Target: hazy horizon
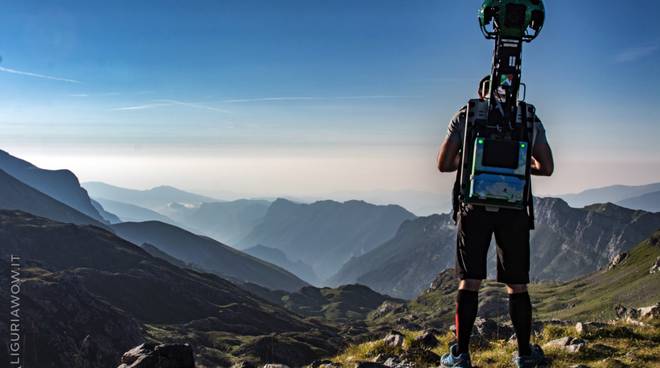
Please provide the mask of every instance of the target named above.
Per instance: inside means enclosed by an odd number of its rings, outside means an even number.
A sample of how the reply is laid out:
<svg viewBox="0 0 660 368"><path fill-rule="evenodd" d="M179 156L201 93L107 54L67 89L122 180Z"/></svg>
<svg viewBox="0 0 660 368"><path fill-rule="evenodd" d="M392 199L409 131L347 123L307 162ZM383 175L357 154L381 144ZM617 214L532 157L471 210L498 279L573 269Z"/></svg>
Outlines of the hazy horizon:
<svg viewBox="0 0 660 368"><path fill-rule="evenodd" d="M227 192L260 197L327 197L339 192L416 191L448 195L455 175L437 173L434 160L452 114L475 94L476 83L490 69L492 44L481 36L474 17L481 1L442 2L416 1L314 1L288 0L280 2L201 1L191 5L178 2L93 3L76 1L48 5L31 1L9 4L0 18L10 31L0 34L2 62L0 66L0 148L43 168L72 170L82 181L98 181L139 190L164 184L212 196ZM629 7L603 6L602 1L565 1L548 3L548 22L538 40L524 47L523 78L527 85L527 101L536 105L555 153L556 171L552 178L534 178L535 195L556 195L616 184L637 185L660 181L660 126L655 109L660 81L660 39L653 19L646 15L660 12L660 2L646 0Z"/></svg>

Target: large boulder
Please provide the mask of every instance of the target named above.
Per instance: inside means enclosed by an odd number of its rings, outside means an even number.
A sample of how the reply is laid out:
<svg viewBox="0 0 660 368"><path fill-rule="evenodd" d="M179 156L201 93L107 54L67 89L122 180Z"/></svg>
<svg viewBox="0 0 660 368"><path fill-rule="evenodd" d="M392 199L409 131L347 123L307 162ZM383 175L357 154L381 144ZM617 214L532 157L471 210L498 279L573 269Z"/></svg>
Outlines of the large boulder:
<svg viewBox="0 0 660 368"><path fill-rule="evenodd" d="M121 365L117 368L195 368L194 359L192 349L189 344L166 344L158 345L150 343L144 343L124 353L121 359Z"/></svg>
<svg viewBox="0 0 660 368"><path fill-rule="evenodd" d="M405 338L403 334L397 331L391 331L383 340L385 344L391 347L402 347L404 343L405 339Z"/></svg>
<svg viewBox="0 0 660 368"><path fill-rule="evenodd" d="M654 304L656 305L640 308L626 307L620 304L615 307L615 310L617 317L629 323L638 324L646 320L656 319L660 318L660 303Z"/></svg>

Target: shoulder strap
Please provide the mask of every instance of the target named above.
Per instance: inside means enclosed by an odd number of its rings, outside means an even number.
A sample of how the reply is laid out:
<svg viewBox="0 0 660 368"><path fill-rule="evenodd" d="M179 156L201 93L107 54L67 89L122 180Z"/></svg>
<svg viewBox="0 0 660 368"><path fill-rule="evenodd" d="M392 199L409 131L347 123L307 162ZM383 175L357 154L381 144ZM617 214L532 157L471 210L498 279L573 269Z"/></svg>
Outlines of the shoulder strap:
<svg viewBox="0 0 660 368"><path fill-rule="evenodd" d="M457 171L456 178L453 186L452 193L452 218L455 224L457 224L458 218L458 214L460 207L460 191L461 171L462 173L461 166L463 165L460 165Z"/></svg>
<svg viewBox="0 0 660 368"><path fill-rule="evenodd" d="M528 124L528 106L525 102L521 102L519 106L521 109L521 139L529 144L528 149L533 151L533 146L535 142L536 136L535 122L536 118L535 113L532 119L532 125ZM535 229L535 225L534 202L532 188L531 172L528 168L527 179L527 195L526 204L530 230ZM530 161L527 165L531 165ZM531 152L529 156L531 159Z"/></svg>
<svg viewBox="0 0 660 368"><path fill-rule="evenodd" d="M461 201L460 195L461 189L462 165L462 161L457 170L455 181L452 190L452 218L455 224L457 224L458 218L458 213L460 209ZM463 125L463 139L467 133L466 115L467 109L467 105L459 110L459 121L461 121ZM465 149L462 146L461 149Z"/></svg>

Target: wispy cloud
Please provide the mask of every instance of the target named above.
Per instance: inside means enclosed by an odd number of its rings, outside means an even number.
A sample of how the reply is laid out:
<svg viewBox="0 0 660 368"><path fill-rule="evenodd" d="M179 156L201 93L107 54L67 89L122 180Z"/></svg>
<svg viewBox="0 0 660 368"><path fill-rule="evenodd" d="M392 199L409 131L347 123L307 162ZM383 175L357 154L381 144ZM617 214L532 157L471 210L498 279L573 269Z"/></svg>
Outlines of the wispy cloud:
<svg viewBox="0 0 660 368"><path fill-rule="evenodd" d="M78 93L68 94L69 97L82 97L80 98L89 97L99 97L114 96L118 96L122 94L119 92L100 92L98 93Z"/></svg>
<svg viewBox="0 0 660 368"><path fill-rule="evenodd" d="M150 109L167 106L171 106L173 104L165 103L151 103L149 104L136 105L121 107L114 108L111 110L118 111L124 111L143 110Z"/></svg>
<svg viewBox="0 0 660 368"><path fill-rule="evenodd" d="M618 63L634 62L650 55L657 51L659 49L659 45L650 45L648 46L643 46L633 47L625 49L618 53L615 57L615 62Z"/></svg>
<svg viewBox="0 0 660 368"><path fill-rule="evenodd" d="M83 82L77 80L59 77L41 74L13 69L10 68L0 67L0 72L4 72L14 74L26 76L43 79L72 83L76 83L78 84Z"/></svg>
<svg viewBox="0 0 660 368"><path fill-rule="evenodd" d="M415 96L391 95L364 95L360 96L332 96L328 97L316 96L295 96L273 97L250 98L240 99L230 99L222 100L221 103L240 103L263 102L275 102L298 101L308 101L331 100L358 100L381 99L393 99L414 98L418 98Z"/></svg>
<svg viewBox="0 0 660 368"><path fill-rule="evenodd" d="M165 100L154 100L149 103L145 104L120 107L111 110L118 111L129 111L140 110L153 109L162 107L173 106L182 106L192 108L205 110L217 112L227 113L227 110L218 108L201 103L193 102L179 101L181 100L163 99Z"/></svg>

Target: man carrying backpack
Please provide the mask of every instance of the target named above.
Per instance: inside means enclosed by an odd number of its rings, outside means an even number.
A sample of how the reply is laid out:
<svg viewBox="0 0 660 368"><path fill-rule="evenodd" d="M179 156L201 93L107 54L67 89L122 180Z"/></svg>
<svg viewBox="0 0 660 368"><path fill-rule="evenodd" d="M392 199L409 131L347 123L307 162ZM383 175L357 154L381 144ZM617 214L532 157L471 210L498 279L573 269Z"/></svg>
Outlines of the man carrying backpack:
<svg viewBox="0 0 660 368"><path fill-rule="evenodd" d="M527 288L529 281L530 249L530 220L533 215L526 210L500 208L496 209L481 206L458 203L455 197L455 214L458 226L456 270L460 280L456 306L456 344L451 347L450 352L442 357L442 367L454 367L467 368L471 367L469 348L470 336L478 309L478 292L482 281L487 275L487 254L493 233L497 244L497 281L506 284L509 298L509 313L517 336L518 354L514 361L517 367L535 367L545 361L542 350L537 346L531 346L530 341L532 318L532 307ZM438 168L442 173L455 172L461 165L461 151L465 132L466 106L454 116L449 125L447 136L441 146L438 158ZM535 116L531 143L532 149L531 175L550 176L554 170L552 152L545 135L545 130L540 120ZM485 99L489 90L490 75L480 81L479 92L480 99Z"/></svg>

